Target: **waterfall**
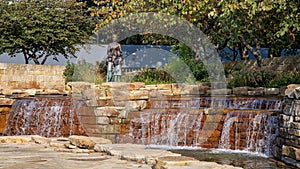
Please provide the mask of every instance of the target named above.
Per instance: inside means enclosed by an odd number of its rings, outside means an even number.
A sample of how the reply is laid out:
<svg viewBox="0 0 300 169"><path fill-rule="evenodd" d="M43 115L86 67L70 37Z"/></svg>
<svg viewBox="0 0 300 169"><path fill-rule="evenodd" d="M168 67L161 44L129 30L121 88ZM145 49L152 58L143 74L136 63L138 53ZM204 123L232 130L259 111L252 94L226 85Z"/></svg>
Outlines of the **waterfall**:
<svg viewBox="0 0 300 169"><path fill-rule="evenodd" d="M212 148L240 150L263 153L267 155L271 155L271 149L274 141L278 133L278 115L275 113L281 109L281 100L272 100L248 98L230 98L226 99L218 98L204 98L181 98L153 99L150 103L150 108L144 110L129 123L129 134L132 143L136 143L148 145L162 145L175 147L182 146Z"/></svg>
<svg viewBox="0 0 300 169"><path fill-rule="evenodd" d="M219 148L224 149L235 149L244 150L252 152L262 153L268 155L272 155L271 150L273 142L278 134L278 117L271 112L248 112L250 111L234 112L234 111L226 114L226 117L224 121L221 137L219 144Z"/></svg>
<svg viewBox="0 0 300 169"><path fill-rule="evenodd" d="M180 112L168 111L157 110L155 111L146 111L140 114L140 116L131 121L130 130L132 135L135 139L135 143L150 144L160 145L177 146L186 146L190 145L197 144L197 140L199 136L199 130L201 126L202 112L192 113L188 111L178 111ZM138 130L138 132L134 132L132 131Z"/></svg>
<svg viewBox="0 0 300 169"><path fill-rule="evenodd" d="M38 135L48 137L52 137L67 136L75 134L83 135L84 132L80 125L80 120L78 115L84 105L85 104L81 101L68 98L26 98L15 101L10 111L5 130L3 135Z"/></svg>

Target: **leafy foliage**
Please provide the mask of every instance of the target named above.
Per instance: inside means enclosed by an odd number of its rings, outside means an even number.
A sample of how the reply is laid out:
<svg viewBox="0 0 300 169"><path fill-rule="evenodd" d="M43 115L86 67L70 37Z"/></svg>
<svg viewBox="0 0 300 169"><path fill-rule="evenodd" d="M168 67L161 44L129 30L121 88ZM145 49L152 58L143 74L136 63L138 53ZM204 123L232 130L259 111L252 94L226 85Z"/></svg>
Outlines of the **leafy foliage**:
<svg viewBox="0 0 300 169"><path fill-rule="evenodd" d="M269 47L269 57L280 56L281 50L285 48L296 48L300 45L299 30L299 18L300 10L298 1L282 0L263 0L259 1L255 0L239 1L241 0L221 1L210 0L198 1L191 0L171 1L165 0L161 1L153 0L139 0L121 1L102 0L98 1L94 1L94 5L90 7L90 11L95 16L99 16L100 20L96 27L100 28L116 19L133 13L144 12L152 12L163 13L177 16L185 19L196 26L206 34L219 51L227 47L240 54L236 55L243 59L247 59L248 51L252 53L260 63L261 55L260 47ZM142 39L150 43L157 43L162 42L169 37L148 35L146 32Z"/></svg>
<svg viewBox="0 0 300 169"><path fill-rule="evenodd" d="M250 70L245 67L245 66L241 65L240 67L236 67L233 69L227 69L226 74L228 78L228 85L231 87L239 87L243 86L258 87L280 87L285 86L291 84L299 84L300 82L300 73L296 71L288 72L275 72L270 70L262 69L262 68Z"/></svg>
<svg viewBox="0 0 300 169"><path fill-rule="evenodd" d="M173 45L172 52L173 52L179 56L179 59L183 61L191 72L193 77L195 78L195 81L200 81L205 82L203 81L208 81L208 74L204 65L202 62L195 59L195 52L192 51L189 47L184 44L180 42L176 45ZM174 69L174 71L178 71L180 76L184 76L183 73L187 70L179 70L186 67L178 65L180 66ZM166 66L169 67L173 65L171 65ZM187 77L190 76L192 75L187 75Z"/></svg>
<svg viewBox="0 0 300 169"><path fill-rule="evenodd" d="M165 71L164 70L159 68L157 69L152 69L145 67L147 68L143 69L131 79L131 81L136 82L143 82L148 85L149 84L157 84L170 83L174 83L175 81L173 77Z"/></svg>
<svg viewBox="0 0 300 169"><path fill-rule="evenodd" d="M274 77L276 78L270 80L268 84L268 87L280 87L285 86L291 84L300 84L300 73L295 71L294 72L284 73L276 74L278 75Z"/></svg>
<svg viewBox="0 0 300 169"><path fill-rule="evenodd" d="M87 62L83 59L81 60L80 60L76 63L72 63L68 61L65 69L64 74L66 80L66 84L67 82L78 81L82 81L94 83L99 84L105 81L106 77L106 64L104 61L100 62L96 62L96 66L91 63Z"/></svg>
<svg viewBox="0 0 300 169"><path fill-rule="evenodd" d="M0 47L0 53L7 53L13 57L20 53L24 55L25 63L28 64L31 60L36 64L44 64L48 58L52 58L58 62L58 56L61 55L66 58L76 57L76 52L78 49L78 45L86 43L93 33L96 22L86 15L86 11L83 8L83 3L78 3L74 0L59 0L55 1L41 0L22 0L16 1L0 0Z"/></svg>

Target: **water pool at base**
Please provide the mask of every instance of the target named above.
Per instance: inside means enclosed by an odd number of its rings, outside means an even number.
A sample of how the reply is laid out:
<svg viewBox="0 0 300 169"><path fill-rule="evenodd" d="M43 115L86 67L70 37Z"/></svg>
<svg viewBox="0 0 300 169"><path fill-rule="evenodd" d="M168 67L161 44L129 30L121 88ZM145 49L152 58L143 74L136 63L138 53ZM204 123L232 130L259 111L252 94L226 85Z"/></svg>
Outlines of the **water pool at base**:
<svg viewBox="0 0 300 169"><path fill-rule="evenodd" d="M245 169L296 169L296 167L291 166L279 161L273 158L267 157L263 155L254 153L253 154L245 152L239 151L234 151L210 149L189 150L177 149L171 149L172 152L180 154L184 156L192 157L198 160L202 161L215 162L219 164L223 164L232 165L237 167L241 167Z"/></svg>

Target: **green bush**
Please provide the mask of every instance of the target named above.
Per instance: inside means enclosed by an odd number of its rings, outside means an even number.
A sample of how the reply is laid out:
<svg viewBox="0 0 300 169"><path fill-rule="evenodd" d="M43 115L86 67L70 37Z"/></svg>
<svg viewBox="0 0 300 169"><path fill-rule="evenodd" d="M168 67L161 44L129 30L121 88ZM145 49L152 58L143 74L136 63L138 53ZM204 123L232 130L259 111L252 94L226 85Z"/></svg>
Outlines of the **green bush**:
<svg viewBox="0 0 300 169"><path fill-rule="evenodd" d="M270 80L267 87L278 87L285 86L291 84L300 84L300 73L295 71L293 72L285 73L281 73L277 75L274 79Z"/></svg>
<svg viewBox="0 0 300 169"><path fill-rule="evenodd" d="M295 71L296 72L284 72L280 73L268 70L264 68L258 68L250 70L248 69L243 65L241 65L241 66L233 68L226 68L225 71L228 81L228 86L231 87L239 87L243 86L256 87L278 87L285 86L289 84L297 83L300 84L300 73Z"/></svg>
<svg viewBox="0 0 300 169"><path fill-rule="evenodd" d="M194 52L187 46L183 43L177 43L179 44L173 46L172 48L172 52L179 56L179 60L182 61L186 65L182 66L177 59L177 61L173 61L170 63L174 65L168 65L170 66L166 69L172 69L172 72L179 72L179 76L183 75L184 76L185 76L183 72L189 73L188 77L189 75L190 77L190 72L195 80L196 81L202 81L200 82L208 81L209 76L203 63L204 62L197 61L195 58L195 52Z"/></svg>
<svg viewBox="0 0 300 169"><path fill-rule="evenodd" d="M143 69L132 78L131 81L136 82L143 82L148 85L149 84L153 84L170 83L174 83L175 81L173 77L162 69L160 68L155 69L151 69L146 67L147 68Z"/></svg>
<svg viewBox="0 0 300 169"><path fill-rule="evenodd" d="M103 82L105 80L106 74L106 65L104 61L100 62L96 62L96 65L93 64L85 61L83 58L82 60L80 60L76 63L71 63L69 60L67 63L64 73L63 73L65 77L65 82L78 81L82 81L94 83L98 84Z"/></svg>

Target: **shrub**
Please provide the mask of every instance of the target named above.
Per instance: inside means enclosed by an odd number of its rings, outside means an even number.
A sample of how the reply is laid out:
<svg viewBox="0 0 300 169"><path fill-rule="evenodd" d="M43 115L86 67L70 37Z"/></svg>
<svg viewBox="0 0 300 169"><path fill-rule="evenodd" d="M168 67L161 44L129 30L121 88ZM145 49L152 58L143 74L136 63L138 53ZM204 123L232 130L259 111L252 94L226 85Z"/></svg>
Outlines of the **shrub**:
<svg viewBox="0 0 300 169"><path fill-rule="evenodd" d="M170 83L174 83L175 81L173 77L162 69L158 68L156 69L152 69L145 67L147 68L143 69L132 78L131 81L138 82L143 82L148 85L149 84L153 84Z"/></svg>
<svg viewBox="0 0 300 169"><path fill-rule="evenodd" d="M100 62L96 62L96 65L93 64L85 61L83 58L82 60L80 60L76 63L71 63L69 60L67 63L64 73L63 73L65 77L65 82L78 81L82 81L94 83L98 84L103 82L105 80L106 74L106 65L104 61Z"/></svg>
<svg viewBox="0 0 300 169"><path fill-rule="evenodd" d="M263 68L258 68L249 70L243 65L241 65L241 66L233 68L226 68L225 71L228 81L228 86L233 87L247 86L252 87L280 87L295 83L300 83L300 73L295 71L293 72L284 72L280 73L267 70Z"/></svg>
<svg viewBox="0 0 300 169"><path fill-rule="evenodd" d="M293 72L285 73L281 73L277 75L274 79L270 80L267 87L278 87L285 86L291 84L300 84L300 73L295 71Z"/></svg>

